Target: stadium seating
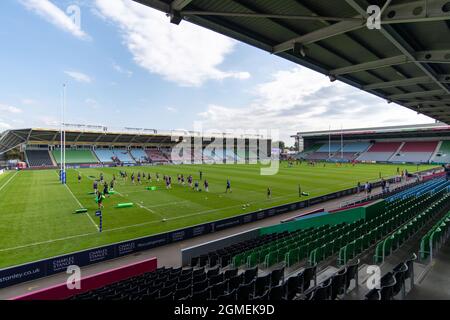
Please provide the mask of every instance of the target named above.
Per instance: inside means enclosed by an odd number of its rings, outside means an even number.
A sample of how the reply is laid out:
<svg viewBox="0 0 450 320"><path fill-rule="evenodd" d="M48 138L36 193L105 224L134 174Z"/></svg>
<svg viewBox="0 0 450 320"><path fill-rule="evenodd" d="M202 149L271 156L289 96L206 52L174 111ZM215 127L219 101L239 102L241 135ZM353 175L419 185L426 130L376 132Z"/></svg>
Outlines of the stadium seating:
<svg viewBox="0 0 450 320"><path fill-rule="evenodd" d="M400 142L377 142L371 146L368 150L360 155L356 160L361 161L382 161L380 162L388 161L392 156L400 147L402 143Z"/></svg>
<svg viewBox="0 0 450 320"><path fill-rule="evenodd" d="M420 245L420 249L419 253L420 259L424 260L430 257L432 258L434 254L441 244L446 242L446 241L450 235L450 210L433 226L421 240Z"/></svg>
<svg viewBox="0 0 450 320"><path fill-rule="evenodd" d="M147 149L146 151L147 155L151 162L162 163L166 163L170 161L168 159L162 151L158 149L153 148L151 149Z"/></svg>
<svg viewBox="0 0 450 320"><path fill-rule="evenodd" d="M65 155L66 163L69 164L87 164L98 163L98 161L95 157L91 150L74 150L66 149ZM59 164L61 159L61 151L60 149L56 149L52 151L53 156L56 162Z"/></svg>
<svg viewBox="0 0 450 320"><path fill-rule="evenodd" d="M29 167L49 167L54 165L49 152L48 150L26 150L26 155Z"/></svg>
<svg viewBox="0 0 450 320"><path fill-rule="evenodd" d="M327 160L330 156L331 155L327 152L313 152L315 153L308 154L305 159L308 160Z"/></svg>
<svg viewBox="0 0 450 320"><path fill-rule="evenodd" d="M442 141L441 145L438 151L434 157L432 158L432 162L436 163L440 163L445 164L450 163L450 141Z"/></svg>
<svg viewBox="0 0 450 320"><path fill-rule="evenodd" d="M336 162L349 162L355 160L360 154L368 149L370 145L370 143L366 142L356 142L354 143L346 143L343 148L339 152L335 152L333 156L331 157L330 157L329 161Z"/></svg>
<svg viewBox="0 0 450 320"><path fill-rule="evenodd" d="M402 162L421 163L429 163L430 159L436 150L438 142L434 141L422 141L420 142L407 142L402 146L401 150L394 154L388 161L396 163Z"/></svg>
<svg viewBox="0 0 450 320"><path fill-rule="evenodd" d="M140 149L131 149L130 152L131 156L133 157L136 162L145 163L143 162L148 162L148 157L145 151L146 150Z"/></svg>
<svg viewBox="0 0 450 320"><path fill-rule="evenodd" d="M116 157L121 163L130 164L135 163L135 162L131 156L127 149L113 149L113 152Z"/></svg>
<svg viewBox="0 0 450 320"><path fill-rule="evenodd" d="M343 148L343 152L346 153L359 153L364 152L372 145L368 142L356 142L354 143L345 143Z"/></svg>
<svg viewBox="0 0 450 320"><path fill-rule="evenodd" d="M428 221L447 207L450 196L447 192L442 191L430 196L426 195L417 198L415 203L410 204L405 210L399 213L388 221L388 230L392 232L377 244L375 251L374 260L375 263L382 263L386 257L390 255L394 250L400 246L420 229Z"/></svg>
<svg viewBox="0 0 450 320"><path fill-rule="evenodd" d="M330 152L333 153L337 152L341 150L341 143L337 143L331 142L330 144L328 143L324 144L316 150L316 152L321 153L326 153Z"/></svg>
<svg viewBox="0 0 450 320"><path fill-rule="evenodd" d="M109 149L95 149L94 151L97 157L101 163L113 163L114 161L115 155L113 151Z"/></svg>
<svg viewBox="0 0 450 320"><path fill-rule="evenodd" d="M414 253L411 258L405 261L398 264L390 271L381 277L380 282L380 287L371 289L365 296L365 300L391 300L398 299L395 297L401 294L401 298L405 298L406 294L406 280L410 280L411 284L409 289L412 289L414 281L414 261L417 257Z"/></svg>
<svg viewBox="0 0 450 320"><path fill-rule="evenodd" d="M239 160L239 157L235 154L233 150L229 149L226 149L225 152L226 160L229 161L234 162L235 160Z"/></svg>

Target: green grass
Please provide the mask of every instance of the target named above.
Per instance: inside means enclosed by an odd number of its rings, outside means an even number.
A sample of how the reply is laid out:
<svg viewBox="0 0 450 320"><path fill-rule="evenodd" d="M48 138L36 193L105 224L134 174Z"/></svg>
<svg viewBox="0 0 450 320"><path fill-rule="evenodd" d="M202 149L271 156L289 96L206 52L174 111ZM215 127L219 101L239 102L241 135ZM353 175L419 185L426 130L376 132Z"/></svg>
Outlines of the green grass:
<svg viewBox="0 0 450 320"><path fill-rule="evenodd" d="M303 164L289 169L285 163L281 163L279 173L273 176L261 176L259 165L192 165L122 168L130 173L139 171L151 172L154 182L150 184L146 181L141 185L132 185L130 181L122 181L119 175L120 168L81 169L82 183L77 183L77 170L69 170L67 188L58 182L57 170L10 172L0 176L0 268L6 267L129 239L150 235L258 210L299 200L298 193L298 183L302 185L302 190L309 193L310 197L302 197L302 200L355 186L358 181L377 180L380 172L385 177L394 175L397 167L413 172L418 167L405 165L379 165L365 164L337 166L333 164L321 165L312 168ZM96 205L93 195L87 194L92 191L92 177L98 177L100 173L104 174L106 180L110 181L114 173L118 180L115 190L119 192L104 201L105 208L103 212L103 233L97 232L98 219L95 215ZM210 192L195 192L186 186L177 185L176 174L193 175L197 180L201 169L210 186ZM166 190L161 178L159 183L155 182L155 172L172 176L173 190ZM114 209L115 204L132 201L136 206L126 209ZM233 192L225 194L225 184L227 177L231 180ZM89 210L87 214L73 214L81 205ZM272 188L272 199L267 199L266 192L268 185ZM144 188L151 185L159 187L156 191L148 191ZM420 171L432 166L420 166ZM248 203L249 207L243 210L242 205Z"/></svg>

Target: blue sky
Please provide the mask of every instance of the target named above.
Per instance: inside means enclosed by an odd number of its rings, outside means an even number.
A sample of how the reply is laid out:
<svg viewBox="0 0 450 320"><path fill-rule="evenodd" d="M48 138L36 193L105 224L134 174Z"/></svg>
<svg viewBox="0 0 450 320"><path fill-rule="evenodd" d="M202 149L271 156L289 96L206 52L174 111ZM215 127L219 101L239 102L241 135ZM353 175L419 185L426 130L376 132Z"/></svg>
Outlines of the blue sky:
<svg viewBox="0 0 450 320"><path fill-rule="evenodd" d="M0 52L0 130L35 126L46 127L58 124L62 83L67 83L67 122L98 125L163 129L192 129L195 121L201 121L203 128L220 130L237 129L241 130L273 128L281 130L280 136L290 144L288 136L298 131L369 126L432 122L431 119L364 93L338 82L330 83L326 77L254 48L183 21L179 26L170 24L165 14L127 0L0 0L0 38L2 45ZM71 12L67 13L67 8L72 5L79 6L81 15L80 25L75 23Z"/></svg>

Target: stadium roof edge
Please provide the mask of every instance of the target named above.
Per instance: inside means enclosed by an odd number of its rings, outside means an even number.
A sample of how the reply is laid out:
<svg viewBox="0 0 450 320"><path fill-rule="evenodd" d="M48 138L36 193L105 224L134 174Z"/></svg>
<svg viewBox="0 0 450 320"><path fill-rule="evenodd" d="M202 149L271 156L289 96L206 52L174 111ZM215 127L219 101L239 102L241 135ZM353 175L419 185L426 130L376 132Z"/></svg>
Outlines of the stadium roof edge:
<svg viewBox="0 0 450 320"><path fill-rule="evenodd" d="M330 135L351 134L358 134L391 133L397 133L411 131L425 131L446 130L450 131L450 126L442 123L432 123L428 124L420 124L406 125L392 126L378 127L358 128L338 130L325 130L317 131L299 132L295 135L291 136L293 138L301 137L326 136Z"/></svg>
<svg viewBox="0 0 450 320"><path fill-rule="evenodd" d="M339 80L372 94L443 122L450 123L450 43L438 40L450 38L450 16L447 0L429 0L425 9L422 2L403 0L382 1L378 0L344 0L340 1L318 0L313 1L299 0L261 0L253 2L241 0L133 0L166 13L169 21L175 24L187 21L225 35L314 70L328 76L331 81ZM366 26L370 20L366 12L369 5L378 5L382 8L380 28L370 29Z"/></svg>

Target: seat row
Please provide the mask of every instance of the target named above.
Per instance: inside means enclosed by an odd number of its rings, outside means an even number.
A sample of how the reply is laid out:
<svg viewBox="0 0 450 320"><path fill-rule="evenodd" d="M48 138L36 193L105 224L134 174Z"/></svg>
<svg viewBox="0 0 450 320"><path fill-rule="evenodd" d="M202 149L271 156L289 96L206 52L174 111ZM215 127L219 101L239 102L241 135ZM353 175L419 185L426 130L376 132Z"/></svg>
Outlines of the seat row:
<svg viewBox="0 0 450 320"><path fill-rule="evenodd" d="M406 280L410 279L411 283L410 288L412 288L414 284L414 262L417 257L415 254L410 259L404 262L400 263L389 272L382 277L379 282L375 284L375 288L371 289L365 296L365 300L394 300L401 292L401 298L404 299L406 295Z"/></svg>
<svg viewBox="0 0 450 320"><path fill-rule="evenodd" d="M421 212L416 213L415 210L410 210L411 213L406 212L405 215L409 220L383 240L377 244L374 257L374 263L383 263L386 256L387 257L420 229L429 221L438 214L441 213L443 209L448 209L449 205L450 194L443 191L431 196L427 200L433 199L435 201L431 203L427 209ZM436 201L436 197L440 197Z"/></svg>
<svg viewBox="0 0 450 320"><path fill-rule="evenodd" d="M438 247L448 239L450 235L450 210L423 236L420 242L419 256L421 260L425 260L433 257L433 253L438 249Z"/></svg>

